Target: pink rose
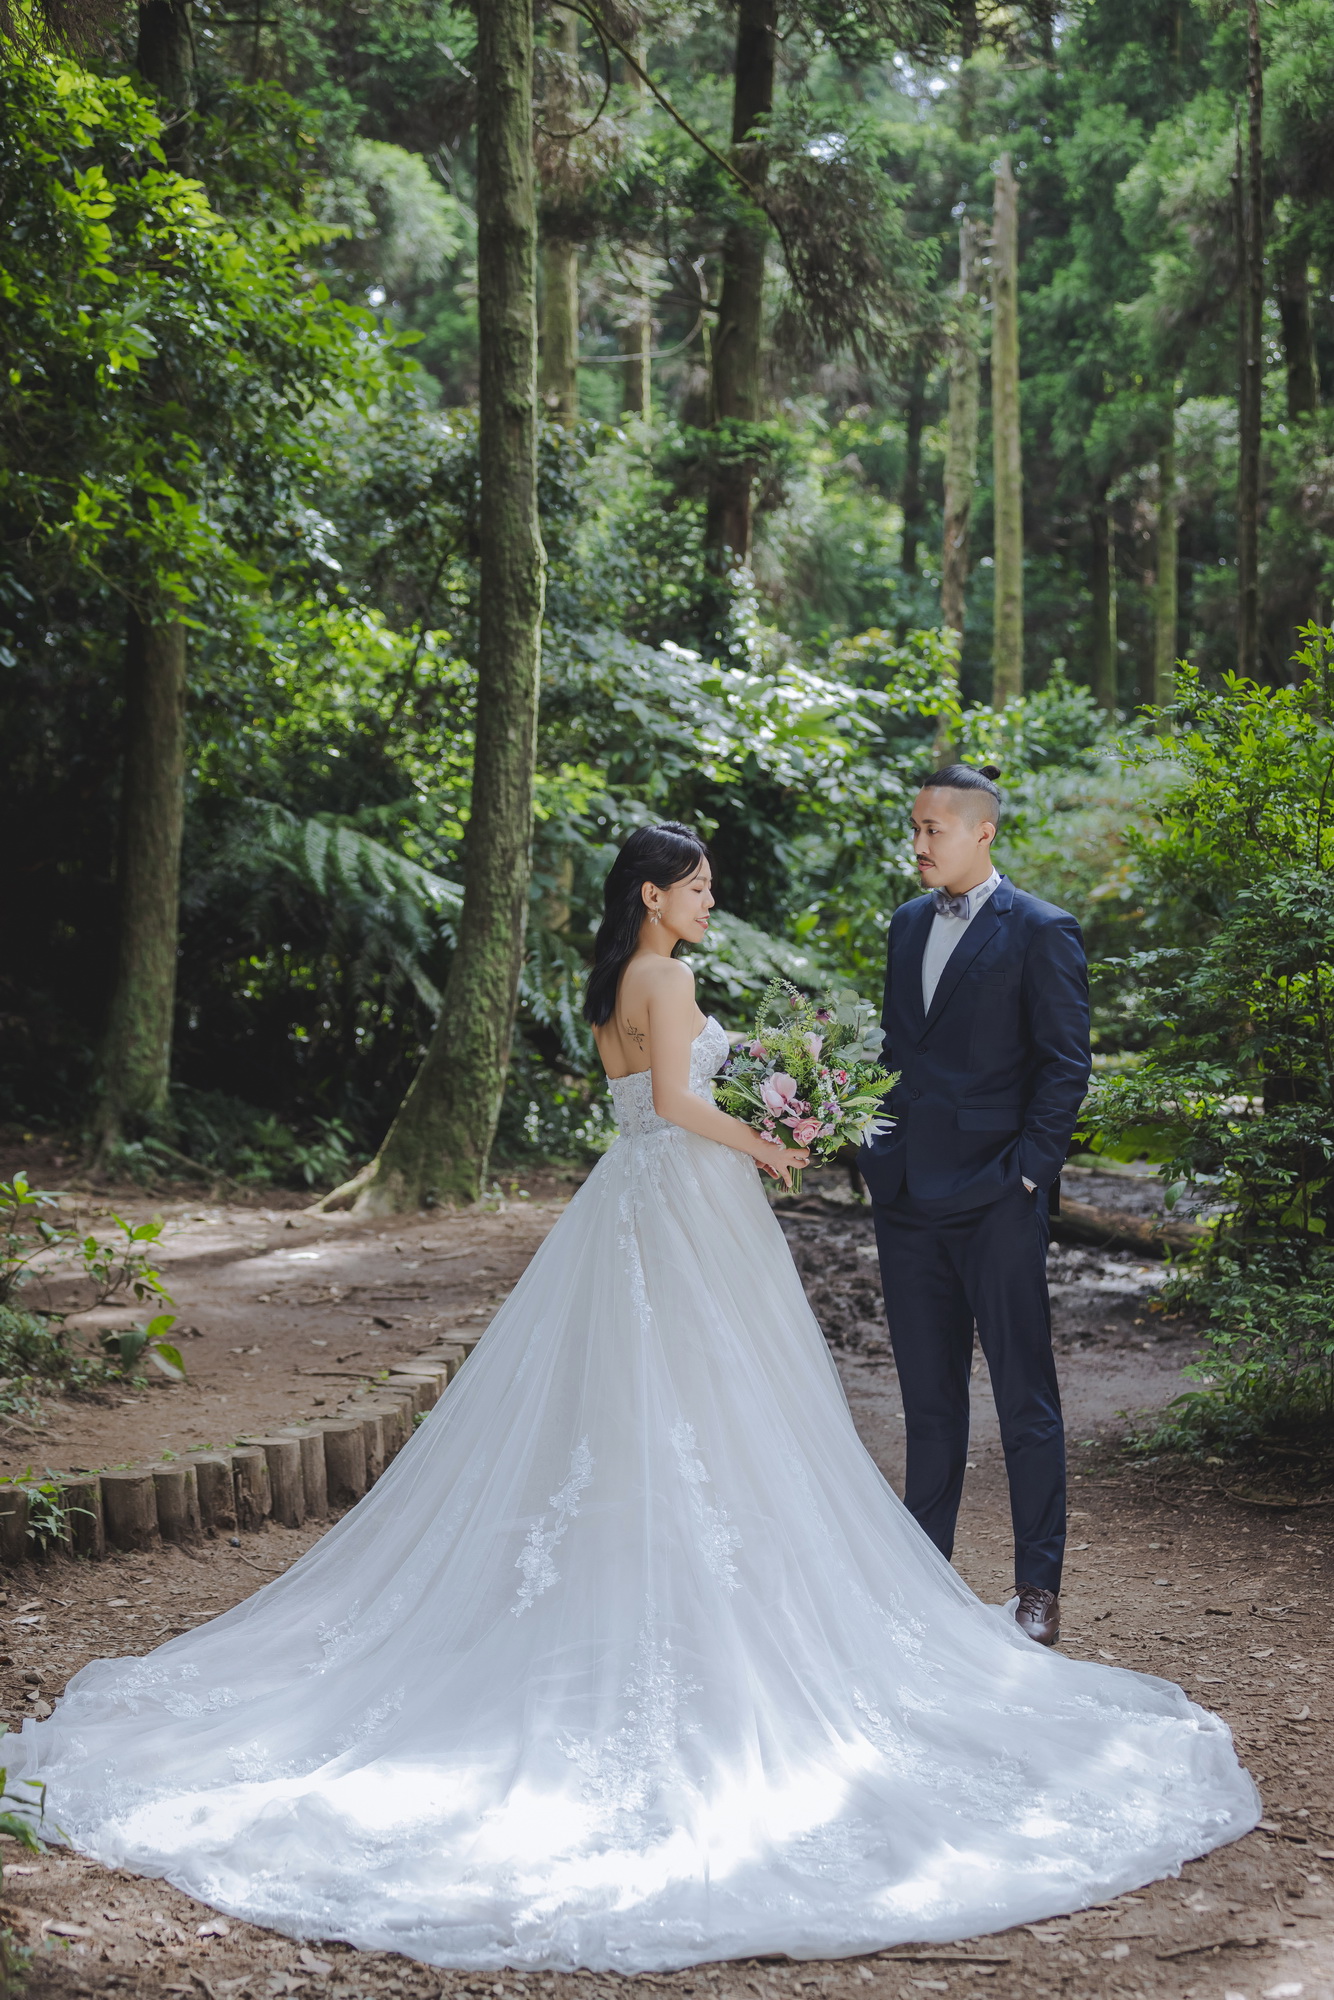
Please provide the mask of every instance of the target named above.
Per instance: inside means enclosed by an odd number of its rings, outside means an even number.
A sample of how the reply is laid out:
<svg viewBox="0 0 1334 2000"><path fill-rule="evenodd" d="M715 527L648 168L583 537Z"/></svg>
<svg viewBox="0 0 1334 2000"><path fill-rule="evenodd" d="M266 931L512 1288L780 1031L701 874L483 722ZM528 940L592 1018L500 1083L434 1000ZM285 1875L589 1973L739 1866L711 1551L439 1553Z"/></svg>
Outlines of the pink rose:
<svg viewBox="0 0 1334 2000"><path fill-rule="evenodd" d="M794 1078L782 1072L776 1072L760 1084L760 1096L767 1109L777 1115L787 1110L796 1100L798 1087Z"/></svg>
<svg viewBox="0 0 1334 2000"><path fill-rule="evenodd" d="M803 1037L803 1042L813 1060L819 1058L823 1047L823 1036L809 1031Z"/></svg>
<svg viewBox="0 0 1334 2000"><path fill-rule="evenodd" d="M834 1079L836 1083L840 1088L846 1085L849 1080L849 1073L845 1070L840 1069L834 1072Z"/></svg>
<svg viewBox="0 0 1334 2000"><path fill-rule="evenodd" d="M761 1041L756 1040L749 1045L747 1052L750 1057L757 1059L763 1059L767 1053L765 1046Z"/></svg>
<svg viewBox="0 0 1334 2000"><path fill-rule="evenodd" d="M808 1118L799 1121L792 1126L793 1135L797 1145L803 1148L809 1147L821 1134L822 1129L818 1120Z"/></svg>

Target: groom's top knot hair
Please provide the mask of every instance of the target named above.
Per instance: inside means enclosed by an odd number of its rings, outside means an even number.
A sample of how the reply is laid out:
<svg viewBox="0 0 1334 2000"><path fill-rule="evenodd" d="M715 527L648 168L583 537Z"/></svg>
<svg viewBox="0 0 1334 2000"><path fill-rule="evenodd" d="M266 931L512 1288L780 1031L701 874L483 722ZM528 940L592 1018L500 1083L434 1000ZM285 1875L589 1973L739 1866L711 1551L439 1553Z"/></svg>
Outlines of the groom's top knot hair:
<svg viewBox="0 0 1334 2000"><path fill-rule="evenodd" d="M972 804L980 810L981 816L991 818L999 825L1001 809L1001 795L997 782L1000 775L999 768L993 765L974 767L956 762L939 769L921 781L921 789L935 788L952 790L973 795Z"/></svg>

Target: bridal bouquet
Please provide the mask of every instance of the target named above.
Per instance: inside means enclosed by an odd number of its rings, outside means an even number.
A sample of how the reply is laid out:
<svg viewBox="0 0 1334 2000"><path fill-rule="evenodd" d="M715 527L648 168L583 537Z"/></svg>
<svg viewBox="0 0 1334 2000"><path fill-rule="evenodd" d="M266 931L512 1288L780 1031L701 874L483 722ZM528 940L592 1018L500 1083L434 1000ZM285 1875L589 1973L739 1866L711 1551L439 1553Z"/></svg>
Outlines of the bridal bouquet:
<svg viewBox="0 0 1334 2000"><path fill-rule="evenodd" d="M851 991L839 991L813 1001L784 979L771 980L757 1012L753 1037L737 1044L714 1085L720 1107L788 1148L807 1148L819 1161L831 1158L841 1147L887 1130L892 1122L882 1112L882 1098L898 1079L878 1063L883 1039L873 1007ZM793 1192L799 1192L800 1172L793 1174Z"/></svg>

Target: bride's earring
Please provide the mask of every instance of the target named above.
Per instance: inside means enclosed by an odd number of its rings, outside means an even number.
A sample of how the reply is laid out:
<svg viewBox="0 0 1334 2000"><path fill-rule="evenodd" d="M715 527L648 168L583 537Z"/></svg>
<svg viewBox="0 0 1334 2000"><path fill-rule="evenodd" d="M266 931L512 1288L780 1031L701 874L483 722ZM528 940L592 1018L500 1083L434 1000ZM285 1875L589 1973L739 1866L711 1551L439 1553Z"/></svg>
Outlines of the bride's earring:
<svg viewBox="0 0 1334 2000"><path fill-rule="evenodd" d="M649 920L656 924L661 922L660 913L655 909L650 908L649 913Z"/></svg>

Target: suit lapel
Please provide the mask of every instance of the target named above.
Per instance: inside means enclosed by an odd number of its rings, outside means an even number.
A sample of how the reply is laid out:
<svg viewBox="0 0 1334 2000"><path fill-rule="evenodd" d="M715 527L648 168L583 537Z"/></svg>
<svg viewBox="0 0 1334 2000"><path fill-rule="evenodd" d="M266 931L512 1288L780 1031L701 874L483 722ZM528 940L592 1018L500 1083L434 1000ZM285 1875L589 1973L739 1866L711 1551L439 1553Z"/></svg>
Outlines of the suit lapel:
<svg viewBox="0 0 1334 2000"><path fill-rule="evenodd" d="M934 902L929 894L920 898L913 914L913 924L902 954L902 977L905 985L904 1004L912 1032L920 1038L924 1023L922 968L925 950L934 916Z"/></svg>
<svg viewBox="0 0 1334 2000"><path fill-rule="evenodd" d="M949 958L938 981L923 1032L929 1031L937 1022L964 974L982 950L1001 930L1003 917L1013 896L1001 896L1007 885L1004 879L975 916Z"/></svg>

